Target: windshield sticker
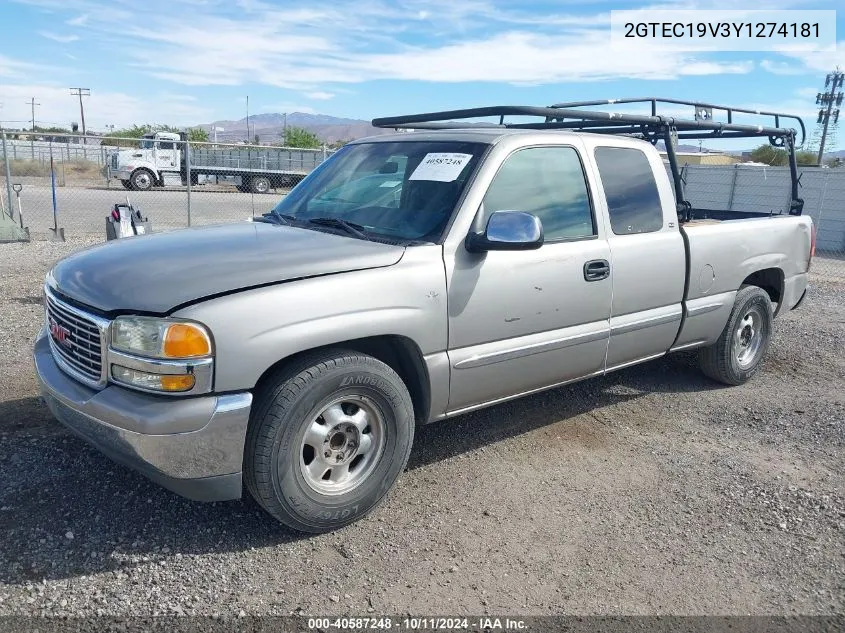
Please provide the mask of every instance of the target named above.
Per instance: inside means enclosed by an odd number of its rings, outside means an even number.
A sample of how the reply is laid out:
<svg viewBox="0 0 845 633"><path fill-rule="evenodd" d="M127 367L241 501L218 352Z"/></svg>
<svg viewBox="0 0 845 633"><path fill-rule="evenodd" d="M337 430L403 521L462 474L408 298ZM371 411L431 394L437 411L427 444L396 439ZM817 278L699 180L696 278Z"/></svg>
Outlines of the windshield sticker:
<svg viewBox="0 0 845 633"><path fill-rule="evenodd" d="M459 153L428 153L410 176L408 180L420 180L446 182L451 182L457 179L463 169L473 156L471 154Z"/></svg>
<svg viewBox="0 0 845 633"><path fill-rule="evenodd" d="M386 181L380 185L379 184L379 188L392 188L397 186L401 184L403 182L400 180L392 180L390 181Z"/></svg>

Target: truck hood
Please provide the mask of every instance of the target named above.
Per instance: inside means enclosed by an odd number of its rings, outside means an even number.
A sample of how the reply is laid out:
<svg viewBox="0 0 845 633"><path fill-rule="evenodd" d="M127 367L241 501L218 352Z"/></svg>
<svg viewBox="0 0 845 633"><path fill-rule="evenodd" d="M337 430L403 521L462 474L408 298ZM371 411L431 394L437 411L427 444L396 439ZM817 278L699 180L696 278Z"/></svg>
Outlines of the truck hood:
<svg viewBox="0 0 845 633"><path fill-rule="evenodd" d="M145 236L120 239L79 252L58 262L52 270L49 282L61 295L106 313L138 313L165 314L178 306L208 297L248 288L303 278L393 265L401 259L405 247L367 241L320 231L261 223L242 223L175 231Z"/></svg>
<svg viewBox="0 0 845 633"><path fill-rule="evenodd" d="M121 165L130 164L134 161L145 160L148 156L150 150L133 149L128 150L120 150L113 153L116 153L118 157L118 163Z"/></svg>

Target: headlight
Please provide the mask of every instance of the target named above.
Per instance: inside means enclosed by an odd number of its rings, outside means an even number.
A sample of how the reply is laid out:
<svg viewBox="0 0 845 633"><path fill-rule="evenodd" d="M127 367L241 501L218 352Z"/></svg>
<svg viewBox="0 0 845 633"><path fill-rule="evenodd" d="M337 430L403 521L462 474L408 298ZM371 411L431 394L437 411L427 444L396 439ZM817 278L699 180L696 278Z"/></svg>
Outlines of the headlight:
<svg viewBox="0 0 845 633"><path fill-rule="evenodd" d="M111 325L111 342L108 353L111 380L120 384L145 391L179 394L184 393L194 394L211 392L213 376L213 351L209 331L199 323L160 318L126 316L116 318Z"/></svg>
<svg viewBox="0 0 845 633"><path fill-rule="evenodd" d="M206 328L196 323L179 321L175 320L144 317L118 317L111 325L111 345L113 349L155 358L170 359L183 359L209 356L212 352L211 340Z"/></svg>

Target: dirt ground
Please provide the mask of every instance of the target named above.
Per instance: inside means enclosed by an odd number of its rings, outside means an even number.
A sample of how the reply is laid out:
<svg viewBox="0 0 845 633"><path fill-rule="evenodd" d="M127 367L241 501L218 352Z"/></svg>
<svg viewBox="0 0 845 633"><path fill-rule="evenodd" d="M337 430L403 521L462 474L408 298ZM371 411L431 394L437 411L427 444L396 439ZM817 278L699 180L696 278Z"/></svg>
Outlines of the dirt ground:
<svg viewBox="0 0 845 633"><path fill-rule="evenodd" d="M370 517L338 532L314 537L294 534L274 522L251 500L206 505L183 500L109 460L59 427L38 399L29 350L42 321L39 286L54 259L84 246L78 242L0 245L0 614L430 614L842 614L845 610L845 353L845 266L812 277L813 289L801 308L777 318L773 345L761 374L744 386L726 389L707 380L696 369L693 355L674 355L591 381L562 388L419 429L409 466L385 502Z"/></svg>

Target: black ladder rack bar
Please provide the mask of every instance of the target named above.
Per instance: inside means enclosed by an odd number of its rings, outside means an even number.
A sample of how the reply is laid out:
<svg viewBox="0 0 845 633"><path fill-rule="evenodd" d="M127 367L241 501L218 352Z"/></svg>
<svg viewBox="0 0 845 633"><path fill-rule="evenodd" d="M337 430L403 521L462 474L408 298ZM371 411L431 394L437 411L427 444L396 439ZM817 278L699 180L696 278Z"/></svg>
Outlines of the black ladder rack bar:
<svg viewBox="0 0 845 633"><path fill-rule="evenodd" d="M560 103L547 107L515 105L503 105L422 113L372 119L372 126L384 128L430 130L469 129L512 129L581 131L602 134L634 136L643 138L655 144L663 139L673 178L680 221L691 220L693 209L684 196L684 189L672 136L679 140L766 137L771 145L785 148L788 154L792 186L789 214L801 215L804 201L798 197L799 179L794 148L804 142L806 135L804 123L799 117L793 115L657 97L638 97L612 100L585 101ZM650 105L651 115L609 112L586 109L594 106L645 103ZM658 114L658 104L686 105L695 107L695 119L686 119ZM735 113L773 118L774 126L764 125L738 124L733 121ZM800 128L801 143L796 143L797 129L780 127L781 119L795 120ZM540 117L542 121L516 122L505 122L505 116ZM727 115L727 121L716 121L712 119L714 109ZM498 117L499 123L467 120L484 117ZM710 109L703 116L699 116L699 109Z"/></svg>
<svg viewBox="0 0 845 633"><path fill-rule="evenodd" d="M685 138L684 132L711 130L716 137L725 132L735 132L747 137L763 137L784 138L798 133L794 129L768 125L737 124L732 121L732 113L737 112L775 118L779 124L781 118L793 119L798 122L801 132L801 144L805 137L805 128L800 118L792 115L766 112L689 102L655 98L648 101L716 108L728 112L732 122L687 119L661 115L649 115L608 112L576 108L525 106L492 106L387 117L372 119L373 126L382 128L443 129L454 129L470 127L533 129L552 129L587 130L601 121L607 129L599 133L614 133L611 128L639 125L652 133L658 132L664 127L674 128L679 134L678 138ZM498 117L503 122L505 116L527 116L542 117L544 121L513 123L459 122L463 120L485 117ZM572 102L578 107L604 104L608 102ZM644 99L617 100L613 103L639 103Z"/></svg>
<svg viewBox="0 0 845 633"><path fill-rule="evenodd" d="M780 128L780 118L792 119L799 125L801 133L801 145L806 137L806 132L803 121L800 117L781 113L728 106L719 105L702 102L690 101L658 97L631 97L629 98L587 101L565 102L555 104L549 107L556 108L569 108L622 104L648 103L651 107L652 115L657 115L657 103L692 106L697 109L702 108L724 112L727 117L727 123L733 123L733 113L749 114L757 116L774 117L774 127Z"/></svg>

